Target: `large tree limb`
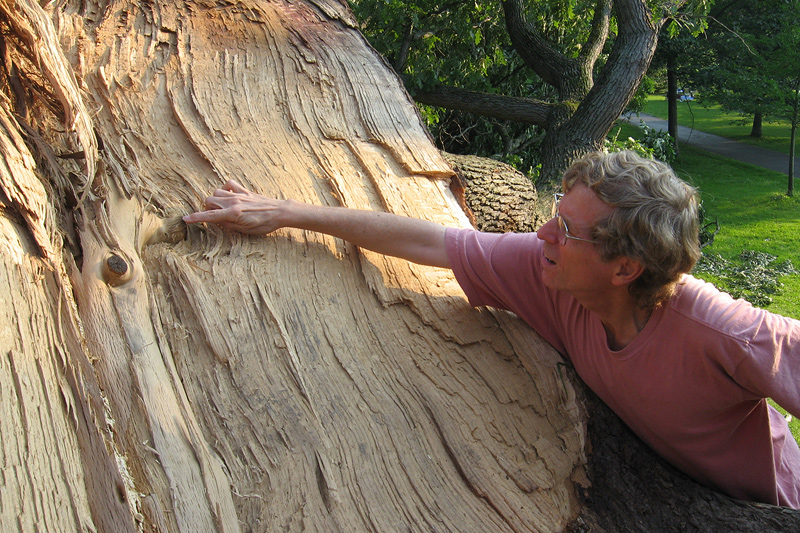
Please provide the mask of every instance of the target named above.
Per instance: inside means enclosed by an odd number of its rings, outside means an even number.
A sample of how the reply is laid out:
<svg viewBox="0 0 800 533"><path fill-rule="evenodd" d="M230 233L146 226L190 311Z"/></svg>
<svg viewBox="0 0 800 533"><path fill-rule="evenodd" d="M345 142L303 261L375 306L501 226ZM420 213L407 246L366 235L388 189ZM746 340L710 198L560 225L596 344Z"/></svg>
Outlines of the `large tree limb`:
<svg viewBox="0 0 800 533"><path fill-rule="evenodd" d="M454 87L440 86L431 91L415 93L414 97L416 101L424 104L469 112L504 120L508 120L547 127L550 123L552 112L556 109L557 105L533 99L477 92Z"/></svg>
<svg viewBox="0 0 800 533"><path fill-rule="evenodd" d="M506 26L514 48L520 55L526 65L539 75L544 81L557 89L561 99L579 101L592 86L594 65L602 50L608 35L611 12L611 0L598 0L594 13L590 31L586 42L576 57L569 57L560 52L544 37L535 24L528 22L525 16L522 0L504 0L503 4Z"/></svg>
<svg viewBox="0 0 800 533"><path fill-rule="evenodd" d="M655 52L660 24L653 16L646 3L639 0L615 0L615 9L619 23L619 32L605 67L591 90L570 119L574 131L581 127L581 132L589 138L603 139L632 98L647 70Z"/></svg>
<svg viewBox="0 0 800 533"><path fill-rule="evenodd" d="M513 46L525 63L529 67L547 83L561 91L566 77L574 77L580 63L566 56L554 48L534 25L528 23L523 11L523 4L521 0L506 0L502 1L506 25Z"/></svg>
<svg viewBox="0 0 800 533"><path fill-rule="evenodd" d="M612 0L597 0L589 36L585 45L581 49L579 55L586 64L591 65L590 69L592 69L597 59L601 53L605 45L610 27L612 4Z"/></svg>

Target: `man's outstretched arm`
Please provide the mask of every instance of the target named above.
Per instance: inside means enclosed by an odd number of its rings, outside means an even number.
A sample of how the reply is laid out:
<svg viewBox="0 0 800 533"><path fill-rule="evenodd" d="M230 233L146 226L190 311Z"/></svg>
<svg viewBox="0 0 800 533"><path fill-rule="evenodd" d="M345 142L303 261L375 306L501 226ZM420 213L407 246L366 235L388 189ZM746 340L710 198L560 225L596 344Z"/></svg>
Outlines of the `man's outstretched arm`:
<svg viewBox="0 0 800 533"><path fill-rule="evenodd" d="M290 200L277 200L253 193L231 179L205 201L205 210L187 215L183 220L188 223L208 222L217 224L221 227L253 235L263 235L284 227L289 227L319 232L343 239L356 245L382 254L402 258L412 262L438 267L451 268L445 249L445 227L433 222L381 212L366 211L337 207L322 207Z"/></svg>

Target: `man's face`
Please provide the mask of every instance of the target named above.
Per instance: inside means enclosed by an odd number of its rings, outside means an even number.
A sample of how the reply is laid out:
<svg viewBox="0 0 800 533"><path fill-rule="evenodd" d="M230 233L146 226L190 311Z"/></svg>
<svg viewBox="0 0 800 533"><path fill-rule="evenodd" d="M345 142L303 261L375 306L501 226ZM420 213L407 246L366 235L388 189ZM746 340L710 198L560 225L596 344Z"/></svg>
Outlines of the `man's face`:
<svg viewBox="0 0 800 533"><path fill-rule="evenodd" d="M549 288L568 292L580 300L582 296L600 296L610 285L616 267L615 262L606 262L601 259L597 245L591 242L569 238L564 239L564 229L559 227L558 219L554 217L537 231L537 235L544 241L544 257L542 261L543 281ZM577 183L561 199L559 206L559 214L572 237L592 240L591 230L599 223L609 216L613 208L601 201L593 191L582 183Z"/></svg>

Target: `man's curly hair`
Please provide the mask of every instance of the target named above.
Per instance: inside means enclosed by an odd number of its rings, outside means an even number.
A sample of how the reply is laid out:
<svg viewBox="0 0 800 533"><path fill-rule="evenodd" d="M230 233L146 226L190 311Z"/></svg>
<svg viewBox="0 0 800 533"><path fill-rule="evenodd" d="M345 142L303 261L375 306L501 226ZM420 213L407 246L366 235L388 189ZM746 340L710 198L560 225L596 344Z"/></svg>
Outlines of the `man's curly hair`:
<svg viewBox="0 0 800 533"><path fill-rule="evenodd" d="M597 240L602 258L607 261L624 256L640 262L644 268L643 274L632 283L629 290L642 308L653 308L670 298L683 274L691 271L700 256L697 190L678 178L669 166L661 162L644 158L631 151L612 153L593 152L574 162L563 176L562 185L565 194L577 183L583 183L593 190L602 201L615 208L608 217L593 229L593 238Z"/></svg>

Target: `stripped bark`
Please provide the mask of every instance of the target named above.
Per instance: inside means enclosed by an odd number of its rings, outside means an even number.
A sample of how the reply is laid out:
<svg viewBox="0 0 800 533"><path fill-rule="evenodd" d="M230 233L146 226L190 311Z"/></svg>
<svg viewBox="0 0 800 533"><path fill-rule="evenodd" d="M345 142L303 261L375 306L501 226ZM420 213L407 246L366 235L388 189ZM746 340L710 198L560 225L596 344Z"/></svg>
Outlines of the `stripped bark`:
<svg viewBox="0 0 800 533"><path fill-rule="evenodd" d="M4 303L0 399L3 406L1 529L192 531L357 530L541 531L562 529L580 512L574 482L584 480L584 423L572 383L559 375L559 356L513 316L469 308L451 273L378 256L318 234L286 229L266 238L248 238L211 229L181 229L175 216L195 209L212 189L232 177L263 193L323 204L382 210L458 225L469 224L448 187L452 171L433 146L401 84L354 28L347 9L338 3L133 1L40 3L23 0L0 3L6 46L3 155L3 279L10 297Z"/></svg>

